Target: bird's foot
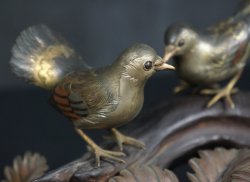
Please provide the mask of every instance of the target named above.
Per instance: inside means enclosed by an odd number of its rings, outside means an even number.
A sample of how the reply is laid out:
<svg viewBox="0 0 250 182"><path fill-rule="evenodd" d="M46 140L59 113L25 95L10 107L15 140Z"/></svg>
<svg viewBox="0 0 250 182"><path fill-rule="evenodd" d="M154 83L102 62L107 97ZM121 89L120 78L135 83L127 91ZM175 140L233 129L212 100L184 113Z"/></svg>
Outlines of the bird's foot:
<svg viewBox="0 0 250 182"><path fill-rule="evenodd" d="M145 144L142 142L138 140L137 140L134 138L127 136L126 136L117 130L118 129L112 128L111 130L113 134L113 139L116 140L117 143L120 150L121 151L123 151L123 144L125 144L137 147L138 148L145 149Z"/></svg>
<svg viewBox="0 0 250 182"><path fill-rule="evenodd" d="M231 95L237 92L239 90L235 88L234 87L236 83L239 79L241 75L243 70L239 70L239 71L229 82L224 88L220 89L214 89L214 91L204 90L203 89L203 94L210 94L214 95L215 93L215 96L211 99L207 105L207 107L210 107L216 103L219 99L224 98L226 99L226 101L231 108L234 108L235 106L235 105L231 97Z"/></svg>
<svg viewBox="0 0 250 182"><path fill-rule="evenodd" d="M189 84L183 81L179 83L181 84L177 86L176 86L173 91L176 95L177 94L187 89L188 87L189 89Z"/></svg>
<svg viewBox="0 0 250 182"><path fill-rule="evenodd" d="M202 89L200 92L200 94L205 95L215 95L219 93L219 92L223 90L222 88L214 88L210 89ZM231 94L235 94L240 90L238 88L234 88L231 90Z"/></svg>
<svg viewBox="0 0 250 182"><path fill-rule="evenodd" d="M126 154L122 152L121 152L106 150L103 149L97 145L88 145L87 147L89 151L95 155L96 162L96 166L99 167L100 167L100 158L104 158L111 159L113 160L121 163L125 163L126 162L118 157L122 157L126 156Z"/></svg>
<svg viewBox="0 0 250 182"><path fill-rule="evenodd" d="M122 152L111 151L109 150L105 150L100 147L90 138L84 133L81 129L75 128L76 132L88 143L87 149L92 153L95 155L96 162L96 166L99 167L100 167L100 158L108 158L121 163L125 163L126 162L118 157L122 157L126 156L126 154Z"/></svg>
<svg viewBox="0 0 250 182"><path fill-rule="evenodd" d="M219 100L223 98L225 98L226 101L231 108L234 108L235 106L235 105L231 97L231 95L237 93L238 91L238 89L236 88L232 88L228 86L224 87L226 88L219 88L209 89L205 89L201 90L200 94L201 93L203 95L214 95L214 97L208 102L207 106L208 108L215 104Z"/></svg>

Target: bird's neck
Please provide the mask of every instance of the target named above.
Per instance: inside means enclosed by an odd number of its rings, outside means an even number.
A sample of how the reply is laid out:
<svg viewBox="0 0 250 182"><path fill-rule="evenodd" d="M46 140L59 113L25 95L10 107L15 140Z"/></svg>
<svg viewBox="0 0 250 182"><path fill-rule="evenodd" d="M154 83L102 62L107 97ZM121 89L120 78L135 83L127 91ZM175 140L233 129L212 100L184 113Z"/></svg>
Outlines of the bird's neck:
<svg viewBox="0 0 250 182"><path fill-rule="evenodd" d="M125 68L121 68L120 66L115 65L111 65L102 69L101 74L102 77L105 78L105 82L109 84L107 85L113 85L111 86L113 87L108 89L112 89L114 93L116 93L118 99L120 103L120 107L132 107L129 109L140 110L142 106L144 98L144 86L147 80L144 81L140 80L140 81L134 78L125 76Z"/></svg>
<svg viewBox="0 0 250 182"><path fill-rule="evenodd" d="M115 63L111 65L113 71L114 70L115 74L119 74L119 78L125 82L127 82L128 85L132 85L136 87L144 87L145 84L148 78L146 78L144 74L141 73L139 69L140 67L140 65L138 65L135 63L132 64L132 62L129 64L121 64L124 62L115 62Z"/></svg>
<svg viewBox="0 0 250 182"><path fill-rule="evenodd" d="M116 64L112 64L102 68L99 73L101 78L102 77L105 78L105 82L109 84L109 85L113 85L113 88L120 88L117 91L118 94L123 96L128 95L127 97L133 97L129 94L137 93L144 90L144 86L147 80L147 79L140 80L138 77L138 74L137 76L130 73L126 72L126 68ZM129 91L132 90L134 91Z"/></svg>
<svg viewBox="0 0 250 182"><path fill-rule="evenodd" d="M234 16L232 17L235 19L243 18L245 17L246 19L246 16L249 20L250 14L250 1L244 0L246 1L242 1L241 6Z"/></svg>
<svg viewBox="0 0 250 182"><path fill-rule="evenodd" d="M196 47L194 48L196 52L205 53L203 54L208 54L208 55L213 53L214 51L215 46L213 42L212 43L211 39L202 39L201 37L197 43Z"/></svg>
<svg viewBox="0 0 250 182"><path fill-rule="evenodd" d="M177 58L181 59L186 58L191 59L190 56L190 55L194 56L195 55L199 55L204 53L205 54L212 54L214 50L215 45L214 44L213 40L210 36L210 38L206 37L208 36L197 34L197 38L193 40L193 42L188 48L178 55L177 54Z"/></svg>

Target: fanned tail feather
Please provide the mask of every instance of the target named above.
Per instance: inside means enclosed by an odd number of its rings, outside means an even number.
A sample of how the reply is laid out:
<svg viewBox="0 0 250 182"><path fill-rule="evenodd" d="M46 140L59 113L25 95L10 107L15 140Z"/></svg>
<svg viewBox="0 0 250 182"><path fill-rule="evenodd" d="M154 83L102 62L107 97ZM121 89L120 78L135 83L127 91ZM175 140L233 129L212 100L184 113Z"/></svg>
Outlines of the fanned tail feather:
<svg viewBox="0 0 250 182"><path fill-rule="evenodd" d="M237 18L248 18L246 19L250 20L250 0L242 0L239 7L239 12L238 10L235 16Z"/></svg>
<svg viewBox="0 0 250 182"><path fill-rule="evenodd" d="M10 62L13 72L19 77L23 78L27 81L31 83L46 89L51 89L68 73L76 70L89 68L83 60L75 52L72 48L68 46L66 42L60 37L50 30L47 26L43 25L36 25L29 28L23 31L17 39L15 44L12 50L12 57Z"/></svg>

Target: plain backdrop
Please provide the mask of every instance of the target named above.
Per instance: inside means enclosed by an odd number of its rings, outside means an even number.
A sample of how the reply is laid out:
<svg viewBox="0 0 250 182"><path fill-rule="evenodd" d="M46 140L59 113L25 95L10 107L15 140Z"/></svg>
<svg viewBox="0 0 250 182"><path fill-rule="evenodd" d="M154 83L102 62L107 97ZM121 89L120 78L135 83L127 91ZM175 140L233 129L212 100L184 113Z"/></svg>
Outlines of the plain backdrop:
<svg viewBox="0 0 250 182"><path fill-rule="evenodd" d="M43 23L47 25L65 37L91 66L98 67L111 63L122 50L127 47L136 42L146 43L154 48L161 56L163 52L163 38L164 32L167 26L176 21L186 22L197 28L202 30L211 25L230 16L237 8L239 1L233 0L212 0L208 1L194 0L153 0L149 1L135 0L61 0L46 0L40 1L28 0L24 1L16 0L1 0L0 5L0 110L1 114L0 121L0 176L1 178L4 165L11 164L14 156L18 154L22 154L27 150L39 152L47 157L51 170L83 155L86 145L74 131L70 122L54 110L47 102L50 94L46 91L26 83L22 80L20 80L10 72L9 61L11 55L10 50L20 32L31 25ZM156 75L150 79L145 89L145 106L140 114L153 107L160 101L167 101L172 95L172 89L178 82L174 72L164 72ZM90 131L89 133L97 142L101 141L101 136L102 131ZM245 72L239 84L243 89L247 87L247 77Z"/></svg>

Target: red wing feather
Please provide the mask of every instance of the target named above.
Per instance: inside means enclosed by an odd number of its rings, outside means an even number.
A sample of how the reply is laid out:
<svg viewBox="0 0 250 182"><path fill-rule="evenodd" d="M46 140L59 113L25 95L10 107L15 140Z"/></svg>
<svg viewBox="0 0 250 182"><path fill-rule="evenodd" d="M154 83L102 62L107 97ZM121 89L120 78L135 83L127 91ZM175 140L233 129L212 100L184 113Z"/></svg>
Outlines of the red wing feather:
<svg viewBox="0 0 250 182"><path fill-rule="evenodd" d="M64 115L72 120L78 120L82 118L87 116L87 111L86 107L83 103L83 101L78 98L77 102L75 99L74 102L71 98L72 93L68 90L63 88L64 87L57 86L54 90L54 92L52 98L57 107L60 111ZM75 97L75 94L74 95Z"/></svg>

